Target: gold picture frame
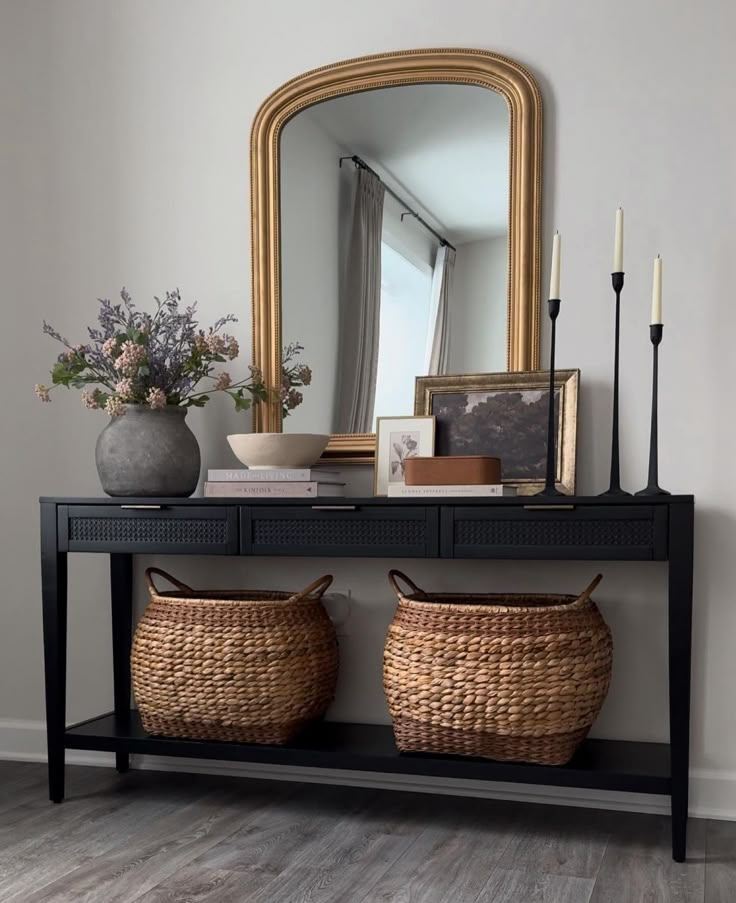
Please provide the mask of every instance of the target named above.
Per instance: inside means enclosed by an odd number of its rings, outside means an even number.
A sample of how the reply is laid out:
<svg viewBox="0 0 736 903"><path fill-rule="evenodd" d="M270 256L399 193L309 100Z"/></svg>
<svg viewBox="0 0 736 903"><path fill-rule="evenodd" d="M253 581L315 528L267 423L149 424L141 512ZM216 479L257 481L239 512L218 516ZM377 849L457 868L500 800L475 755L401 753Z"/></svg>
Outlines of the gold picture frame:
<svg viewBox="0 0 736 903"><path fill-rule="evenodd" d="M530 495L544 488L549 389L549 371L420 377L416 379L415 414L436 416L435 454L439 455L456 454L483 454L501 457L504 470L510 474L503 477L503 484L515 486L521 495ZM568 369L555 371L555 393L559 392L556 437L556 486L563 493L574 496L576 487L576 455L577 421L580 370Z"/></svg>
<svg viewBox="0 0 736 903"><path fill-rule="evenodd" d="M503 95L510 111L509 228L507 347L507 366L510 371L531 370L539 365L541 179L542 161L542 98L535 79L525 67L511 59L483 50L452 48L401 51L352 59L315 69L293 78L270 95L258 109L251 131L251 189L253 317L253 364L262 370L266 384L272 388L281 386L280 189L280 136L285 124L301 110L331 98L368 90L409 84L450 83L480 86ZM377 440L374 433L333 435L322 460L337 463L372 463ZM255 432L277 432L282 430L281 404L277 400L254 406L253 421Z"/></svg>

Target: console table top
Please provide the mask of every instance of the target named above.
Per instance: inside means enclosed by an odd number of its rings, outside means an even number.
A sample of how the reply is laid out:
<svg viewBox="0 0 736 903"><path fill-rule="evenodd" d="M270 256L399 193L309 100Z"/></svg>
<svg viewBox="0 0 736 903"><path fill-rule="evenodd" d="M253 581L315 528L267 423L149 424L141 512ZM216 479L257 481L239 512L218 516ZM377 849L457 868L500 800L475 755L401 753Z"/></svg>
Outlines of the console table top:
<svg viewBox="0 0 736 903"><path fill-rule="evenodd" d="M262 505L275 506L345 506L349 505L372 506L388 505L402 507L440 505L464 506L487 505L557 508L571 506L667 506L675 504L694 504L694 496L690 494L663 496L574 496L550 497L525 495L494 497L453 497L445 496L416 498L361 497L329 497L305 498L299 497L277 498L239 497L216 498L202 497L96 497L44 496L39 499L41 503L73 505L152 506L207 506L211 507L239 505L254 506Z"/></svg>

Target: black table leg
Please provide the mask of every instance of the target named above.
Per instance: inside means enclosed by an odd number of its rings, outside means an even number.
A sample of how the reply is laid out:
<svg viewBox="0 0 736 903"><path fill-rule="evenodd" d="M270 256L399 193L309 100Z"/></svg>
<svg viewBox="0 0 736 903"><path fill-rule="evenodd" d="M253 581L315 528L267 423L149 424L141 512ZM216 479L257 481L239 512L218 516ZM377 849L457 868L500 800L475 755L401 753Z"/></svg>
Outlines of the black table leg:
<svg viewBox="0 0 736 903"><path fill-rule="evenodd" d="M130 653L132 638L132 564L133 556L129 554L110 554L110 574L114 692L114 707L116 718L122 721L129 721L130 715L131 679L130 674ZM129 753L116 751L116 767L119 773L127 772L129 765Z"/></svg>
<svg viewBox="0 0 736 903"><path fill-rule="evenodd" d="M672 793L671 798L673 859L678 862L685 862L687 832L689 767L691 668L693 558L693 508L688 505L672 504L670 508L669 517L669 699Z"/></svg>
<svg viewBox="0 0 736 903"><path fill-rule="evenodd" d="M49 788L50 800L59 804L64 798L64 778L65 750L64 746L66 691L67 619L67 554L58 552L57 521L57 508L55 504L46 503L41 506L41 560L45 685Z"/></svg>

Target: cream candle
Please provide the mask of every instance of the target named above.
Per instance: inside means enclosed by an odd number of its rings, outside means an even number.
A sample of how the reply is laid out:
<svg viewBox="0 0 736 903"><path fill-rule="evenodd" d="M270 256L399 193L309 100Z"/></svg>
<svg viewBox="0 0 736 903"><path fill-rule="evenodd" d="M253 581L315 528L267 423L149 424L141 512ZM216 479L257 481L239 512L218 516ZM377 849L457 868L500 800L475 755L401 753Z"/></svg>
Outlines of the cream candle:
<svg viewBox="0 0 736 903"><path fill-rule="evenodd" d="M623 210L620 206L616 211L615 226L614 257L613 272L623 272Z"/></svg>
<svg viewBox="0 0 736 903"><path fill-rule="evenodd" d="M662 313L662 258L658 255L654 262L652 300L651 324L663 324Z"/></svg>
<svg viewBox="0 0 736 903"><path fill-rule="evenodd" d="M552 260L550 280L549 299L560 299L560 236L559 231L556 231L553 237Z"/></svg>

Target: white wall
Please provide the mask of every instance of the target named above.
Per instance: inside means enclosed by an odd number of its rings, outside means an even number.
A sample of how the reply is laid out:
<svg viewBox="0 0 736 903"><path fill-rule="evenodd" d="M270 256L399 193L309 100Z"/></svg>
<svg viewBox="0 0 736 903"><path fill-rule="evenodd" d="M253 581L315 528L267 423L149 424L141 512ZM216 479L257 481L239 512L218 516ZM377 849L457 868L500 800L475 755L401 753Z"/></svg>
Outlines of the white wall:
<svg viewBox="0 0 736 903"><path fill-rule="evenodd" d="M508 288L508 240L505 236L476 241L458 245L454 273L450 327L450 350L448 366L448 373L472 373L501 371L506 369L506 339Z"/></svg>
<svg viewBox="0 0 736 903"><path fill-rule="evenodd" d="M661 351L661 481L672 490L696 493L698 501L692 743L694 807L736 816L736 720L733 716L736 560L736 490L732 478L736 433L731 386L736 317L731 299L736 202L732 43L736 9L728 0L683 5L660 0L602 3L456 0L451 17L440 0L376 0L357 30L339 0L312 6L294 2L160 0L27 2L0 5L0 121L3 127L0 250L5 341L0 359L3 399L0 667L0 716L6 750L13 742L15 720L37 725L43 711L36 496L40 494L96 494L92 444L104 421L82 410L77 397L61 395L47 410L35 403L30 386L43 377L56 350L39 333L43 316L75 336L95 312L95 298L126 285L141 301L176 284L187 298L199 298L208 317L237 309L246 365L250 328L248 144L250 122L260 101L279 84L306 69L354 55L422 46L485 46L527 63L539 79L545 102L544 237L559 228L564 238L558 365L583 369L579 454L581 491L603 490L608 466L612 324L610 279L613 211L620 203L628 214L622 332L622 476L632 490L644 484L648 436L648 299L652 258L660 251L665 259L665 339ZM614 631L616 648L614 683L596 732L609 736L663 739L667 729L664 567L605 564L599 600ZM388 562L199 562L174 560L169 566L199 582L297 585L328 567L356 596L353 634L346 642L338 717L385 718L380 692L380 644L393 605L384 577ZM109 630L104 560L79 558L72 565L69 715L75 719L110 707ZM577 590L598 566L415 562L405 567L427 585ZM208 467L232 461L222 438L237 422L225 404L191 414ZM544 271L549 262L549 240L544 241Z"/></svg>
<svg viewBox="0 0 736 903"><path fill-rule="evenodd" d="M286 124L281 141L282 336L283 345L299 340L305 349L297 359L312 367L313 379L309 387L299 390L305 395L305 402L291 413L285 423L288 432L330 432L332 428L336 387L340 283L350 219L352 195L352 167L339 168L338 161L347 151L331 138L305 111Z"/></svg>

